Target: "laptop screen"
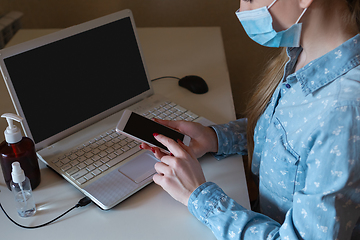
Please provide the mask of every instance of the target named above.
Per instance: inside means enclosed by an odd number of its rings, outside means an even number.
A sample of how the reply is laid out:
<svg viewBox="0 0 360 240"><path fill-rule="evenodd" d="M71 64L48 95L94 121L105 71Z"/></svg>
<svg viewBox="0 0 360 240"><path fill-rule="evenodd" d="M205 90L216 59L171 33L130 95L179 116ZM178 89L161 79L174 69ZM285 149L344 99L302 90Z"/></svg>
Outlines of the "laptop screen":
<svg viewBox="0 0 360 240"><path fill-rule="evenodd" d="M146 91L150 88L140 51L135 36L130 17L121 19L53 42L52 42L6 58L4 62L31 132L33 140L37 143L80 123Z"/></svg>

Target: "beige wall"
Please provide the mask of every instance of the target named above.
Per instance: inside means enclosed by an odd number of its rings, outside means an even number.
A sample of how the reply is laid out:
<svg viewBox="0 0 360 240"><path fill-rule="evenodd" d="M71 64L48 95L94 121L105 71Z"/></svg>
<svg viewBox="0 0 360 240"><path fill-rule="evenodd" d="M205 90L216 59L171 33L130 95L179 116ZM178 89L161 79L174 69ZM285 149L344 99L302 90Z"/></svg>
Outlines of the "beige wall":
<svg viewBox="0 0 360 240"><path fill-rule="evenodd" d="M24 15L22 20L23 28L64 28L115 12L127 8L131 9L138 27L215 26L221 26L234 100L236 111L239 117L245 108L246 103L256 82L258 76L267 60L275 51L270 49L261 47L254 43L247 37L234 13L239 8L239 0L233 0L117 0L0 0L0 16L12 10L22 11Z"/></svg>

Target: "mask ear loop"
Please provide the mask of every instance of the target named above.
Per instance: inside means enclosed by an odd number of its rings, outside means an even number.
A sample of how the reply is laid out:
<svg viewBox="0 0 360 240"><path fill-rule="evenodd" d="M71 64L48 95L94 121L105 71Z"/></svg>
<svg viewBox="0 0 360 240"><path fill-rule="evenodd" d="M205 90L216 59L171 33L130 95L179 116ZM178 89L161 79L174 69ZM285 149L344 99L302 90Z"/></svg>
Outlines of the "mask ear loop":
<svg viewBox="0 0 360 240"><path fill-rule="evenodd" d="M295 24L297 24L300 20L304 14L306 12L307 8L305 8L302 13L298 19Z"/></svg>
<svg viewBox="0 0 360 240"><path fill-rule="evenodd" d="M300 16L297 20L295 24L297 24L305 13L307 9L308 8L305 8ZM275 4L277 0L275 0L266 8L269 9Z"/></svg>
<svg viewBox="0 0 360 240"><path fill-rule="evenodd" d="M275 0L266 8L269 9L274 5L277 0Z"/></svg>

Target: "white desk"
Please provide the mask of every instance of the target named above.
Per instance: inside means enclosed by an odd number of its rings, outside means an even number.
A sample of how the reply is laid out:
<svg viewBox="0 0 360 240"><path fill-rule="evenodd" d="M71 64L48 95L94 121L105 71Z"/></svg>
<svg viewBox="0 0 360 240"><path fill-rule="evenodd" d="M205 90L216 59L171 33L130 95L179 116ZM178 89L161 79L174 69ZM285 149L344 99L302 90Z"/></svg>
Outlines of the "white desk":
<svg viewBox="0 0 360 240"><path fill-rule="evenodd" d="M153 183L109 211L102 211L93 204L74 210L53 224L39 229L29 230L19 228L9 221L4 214L0 211L0 239L7 239L96 239L158 239L215 239L211 231L203 225L189 213L186 207L174 200L156 184ZM210 91L203 95L197 95L179 87L175 79L164 79L153 82L155 92L163 95L173 100L183 106L217 123L224 123L235 119L235 114L220 28L215 27L199 28L138 28L138 33L151 79L167 75L180 77L192 74L201 76L207 81ZM12 194L6 187L2 176L0 176L0 201L11 217L21 224L32 226L38 225L53 219L76 204L83 196L77 189L46 167L41 165L42 183L35 189L34 194L37 207L37 212L35 216L25 219L18 217L15 208ZM230 196L245 207L250 208L244 171L241 156L235 156L219 161L215 160L212 156L206 155L200 160L207 180L215 182ZM8 46L56 31L54 28L47 30L20 30L11 41ZM15 112L3 81L0 78L0 113L9 112ZM1 133L6 125L5 120L0 125Z"/></svg>

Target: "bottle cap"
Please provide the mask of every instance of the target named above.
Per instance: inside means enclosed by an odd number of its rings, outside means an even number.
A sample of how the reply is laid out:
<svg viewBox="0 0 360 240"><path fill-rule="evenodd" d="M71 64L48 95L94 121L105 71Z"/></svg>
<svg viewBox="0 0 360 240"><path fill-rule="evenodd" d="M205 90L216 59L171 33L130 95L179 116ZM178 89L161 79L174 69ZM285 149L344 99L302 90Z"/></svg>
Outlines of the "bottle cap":
<svg viewBox="0 0 360 240"><path fill-rule="evenodd" d="M22 122L23 118L15 114L10 113L6 113L0 116L6 119L8 123L8 126L4 132L6 142L11 144L16 143L22 140L22 135L20 130L17 126L13 124L13 120L20 122Z"/></svg>
<svg viewBox="0 0 360 240"><path fill-rule="evenodd" d="M11 172L12 177L12 181L15 183L20 183L24 181L25 179L24 171L22 169L19 163L20 162L13 162L12 165L12 174Z"/></svg>

